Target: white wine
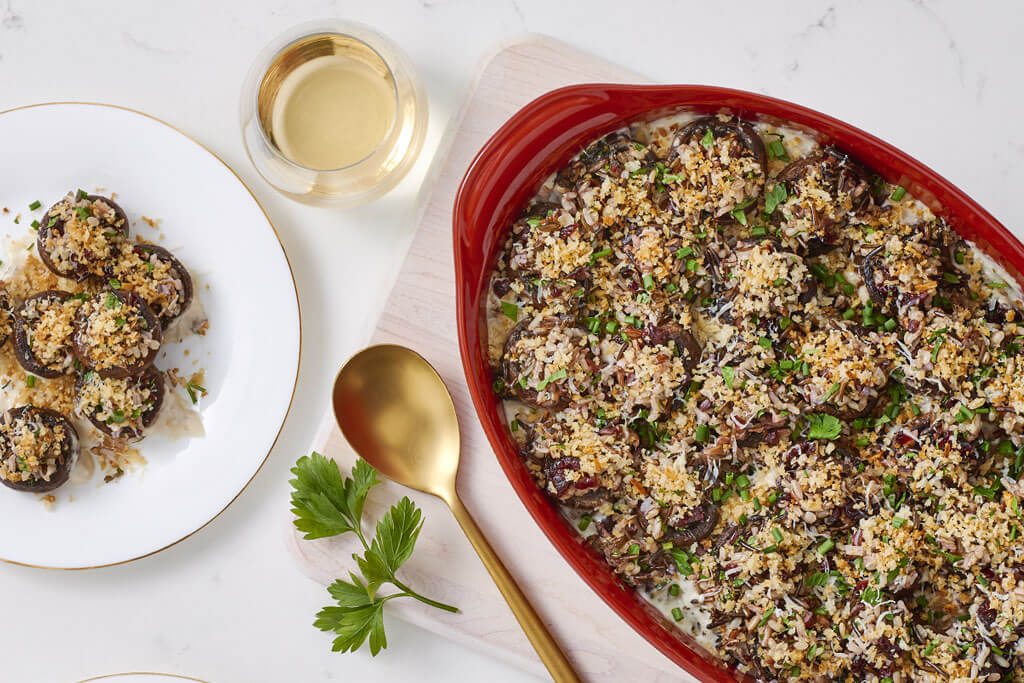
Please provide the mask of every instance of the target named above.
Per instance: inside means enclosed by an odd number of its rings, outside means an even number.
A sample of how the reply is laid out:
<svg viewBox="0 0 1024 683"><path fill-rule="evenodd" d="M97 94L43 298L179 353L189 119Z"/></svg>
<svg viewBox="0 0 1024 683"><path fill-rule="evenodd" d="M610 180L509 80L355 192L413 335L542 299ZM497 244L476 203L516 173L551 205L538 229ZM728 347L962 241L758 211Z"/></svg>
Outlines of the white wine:
<svg viewBox="0 0 1024 683"><path fill-rule="evenodd" d="M241 106L242 131L247 153L262 177L282 193L301 202L321 206L355 206L380 197L396 185L411 168L424 142L428 115L427 100L404 53L383 36L355 23L328 20L294 27L265 48L252 67L242 89Z"/></svg>
<svg viewBox="0 0 1024 683"><path fill-rule="evenodd" d="M321 170L338 169L358 162L370 155L385 138L395 119L396 99L394 85L389 73L360 59L341 54L333 54L315 58L297 67L282 82L273 106L270 130L272 139L286 158L307 168Z"/></svg>

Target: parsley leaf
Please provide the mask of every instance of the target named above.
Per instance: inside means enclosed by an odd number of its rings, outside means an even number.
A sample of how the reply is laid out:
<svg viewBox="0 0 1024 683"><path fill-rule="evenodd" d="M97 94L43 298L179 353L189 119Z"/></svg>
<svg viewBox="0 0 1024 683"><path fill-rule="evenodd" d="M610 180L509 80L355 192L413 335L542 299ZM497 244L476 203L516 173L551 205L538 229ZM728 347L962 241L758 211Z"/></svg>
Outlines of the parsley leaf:
<svg viewBox="0 0 1024 683"><path fill-rule="evenodd" d="M357 650L369 638L370 653L375 656L387 646L383 622L383 612L384 600L372 597L364 584L354 574L350 574L352 584L339 579L327 589L339 605L324 607L316 616L314 626L323 631L334 632L337 636L333 643L332 650L336 652L351 652Z"/></svg>
<svg viewBox="0 0 1024 683"><path fill-rule="evenodd" d="M503 301L501 303L501 308L504 315L513 321L517 321L519 312L519 308L517 304Z"/></svg>
<svg viewBox="0 0 1024 683"><path fill-rule="evenodd" d="M788 194L784 183L779 183L766 193L765 200L765 213L770 214L780 205L784 203L788 198Z"/></svg>
<svg viewBox="0 0 1024 683"><path fill-rule="evenodd" d="M834 416L827 414L813 414L809 416L810 430L807 438L814 439L834 440L840 435L842 427L840 420Z"/></svg>
<svg viewBox="0 0 1024 683"><path fill-rule="evenodd" d="M368 643L372 655L376 656L387 644L383 621L384 604L393 598L410 597L445 611L456 612L457 608L428 598L417 593L398 579L396 573L412 554L423 524L421 511L405 496L389 510L377 524L374 538L368 543L362 531L362 516L368 492L378 482L376 470L363 460L357 460L350 477L344 477L333 460L314 452L309 456L300 458L293 469L291 502L295 526L309 539L322 538L349 532L356 533L365 553L353 555L362 577L350 572L348 581L339 578L327 589L336 604L325 607L315 616L314 627L335 634L332 650L338 652L352 652ZM377 595L383 584L392 584L399 592L384 596Z"/></svg>
<svg viewBox="0 0 1024 683"><path fill-rule="evenodd" d="M311 456L302 456L291 471L297 477L289 482L293 489L291 497L292 511L297 517L294 523L297 529L304 532L306 540L333 536L358 529L362 509L368 489L376 482L375 477L370 483L358 488L353 479L343 478L336 463L314 451Z"/></svg>

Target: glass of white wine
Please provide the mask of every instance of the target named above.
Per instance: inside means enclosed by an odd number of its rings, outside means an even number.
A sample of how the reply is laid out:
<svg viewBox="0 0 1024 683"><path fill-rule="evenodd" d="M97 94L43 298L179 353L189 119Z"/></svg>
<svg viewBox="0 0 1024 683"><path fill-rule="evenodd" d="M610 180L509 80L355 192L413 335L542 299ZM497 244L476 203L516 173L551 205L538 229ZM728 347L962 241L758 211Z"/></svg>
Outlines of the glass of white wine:
<svg viewBox="0 0 1024 683"><path fill-rule="evenodd" d="M388 39L365 26L343 21L318 21L294 27L267 46L256 59L243 86L240 105L242 134L248 155L261 176L277 190L298 201L318 206L349 207L377 199L393 188L411 167L422 147L427 127L428 109L424 92L406 55Z"/></svg>

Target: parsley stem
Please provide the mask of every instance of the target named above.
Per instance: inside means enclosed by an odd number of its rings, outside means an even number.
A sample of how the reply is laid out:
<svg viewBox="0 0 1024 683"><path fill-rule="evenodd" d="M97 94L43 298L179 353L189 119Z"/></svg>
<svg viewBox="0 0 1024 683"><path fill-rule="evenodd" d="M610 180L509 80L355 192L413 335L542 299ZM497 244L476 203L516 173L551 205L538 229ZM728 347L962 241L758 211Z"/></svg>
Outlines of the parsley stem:
<svg viewBox="0 0 1024 683"><path fill-rule="evenodd" d="M392 577L391 583L401 590L403 594L416 599L426 604L445 611L454 613L459 612L457 608L453 606L433 600L415 592L396 578Z"/></svg>

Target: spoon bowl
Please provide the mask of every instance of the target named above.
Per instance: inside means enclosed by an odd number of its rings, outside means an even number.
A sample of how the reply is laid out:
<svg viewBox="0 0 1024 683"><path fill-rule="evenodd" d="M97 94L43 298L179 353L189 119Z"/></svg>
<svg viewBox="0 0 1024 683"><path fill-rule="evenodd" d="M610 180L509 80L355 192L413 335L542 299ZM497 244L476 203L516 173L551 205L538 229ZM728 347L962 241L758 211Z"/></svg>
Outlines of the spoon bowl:
<svg viewBox="0 0 1024 683"><path fill-rule="evenodd" d="M407 348L394 345L371 346L354 355L339 371L333 389L333 408L338 426L356 453L383 475L405 486L440 497L446 502L487 569L540 658L557 683L579 681L570 663L545 625L458 497L456 482L460 450L459 425L452 398L439 374L422 356Z"/></svg>
<svg viewBox="0 0 1024 683"><path fill-rule="evenodd" d="M381 345L368 348L353 356L338 373L333 390L333 410L339 427L353 449L380 473L401 484L448 500L454 492L460 451L459 426L452 399L440 376L426 360L407 348L391 345Z"/></svg>

